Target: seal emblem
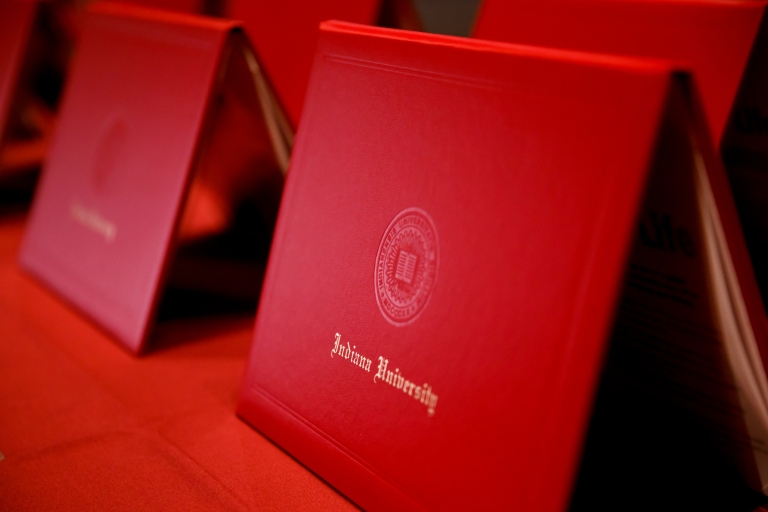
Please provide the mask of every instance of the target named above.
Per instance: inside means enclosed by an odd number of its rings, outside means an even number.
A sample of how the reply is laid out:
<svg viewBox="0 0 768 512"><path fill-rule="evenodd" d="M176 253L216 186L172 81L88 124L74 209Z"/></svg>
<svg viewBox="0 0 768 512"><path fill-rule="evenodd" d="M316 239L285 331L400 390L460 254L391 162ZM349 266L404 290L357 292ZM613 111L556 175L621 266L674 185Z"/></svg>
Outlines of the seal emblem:
<svg viewBox="0 0 768 512"><path fill-rule="evenodd" d="M436 278L439 260L437 234L433 221L425 211L419 208L411 207L399 212L390 223L383 235L377 254L375 269L375 285L376 299L380 310L385 319L396 326L406 325L414 321L421 313L429 301Z"/></svg>

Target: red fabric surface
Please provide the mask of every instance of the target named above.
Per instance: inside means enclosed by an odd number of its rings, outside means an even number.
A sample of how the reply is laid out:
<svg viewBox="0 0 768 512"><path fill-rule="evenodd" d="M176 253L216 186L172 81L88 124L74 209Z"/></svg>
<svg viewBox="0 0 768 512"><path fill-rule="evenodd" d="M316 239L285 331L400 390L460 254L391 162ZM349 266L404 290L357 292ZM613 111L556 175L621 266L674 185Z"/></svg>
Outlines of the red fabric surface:
<svg viewBox="0 0 768 512"><path fill-rule="evenodd" d="M237 418L233 412L251 338L252 317L218 317L161 323L146 355L138 359L127 353L105 334L16 268L16 256L25 220L22 215L0 216L0 453L0 510L127 509L243 510L248 509L353 509L353 505L271 442Z"/></svg>

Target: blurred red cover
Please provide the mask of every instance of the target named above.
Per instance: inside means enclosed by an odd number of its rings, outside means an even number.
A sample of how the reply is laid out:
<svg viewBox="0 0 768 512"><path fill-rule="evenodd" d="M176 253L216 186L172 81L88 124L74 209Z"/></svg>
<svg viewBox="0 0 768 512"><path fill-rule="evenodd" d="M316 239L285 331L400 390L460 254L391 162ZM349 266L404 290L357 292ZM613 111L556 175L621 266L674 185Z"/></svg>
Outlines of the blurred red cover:
<svg viewBox="0 0 768 512"><path fill-rule="evenodd" d="M283 104L294 127L298 126L317 42L319 22L332 19L368 24L375 24L382 0L285 0L279 1L257 0L230 0L225 7L227 17L242 21L270 80Z"/></svg>
<svg viewBox="0 0 768 512"><path fill-rule="evenodd" d="M19 75L30 35L37 10L37 3L33 1L15 0L0 1L0 143L4 134L8 115L16 88Z"/></svg>
<svg viewBox="0 0 768 512"><path fill-rule="evenodd" d="M206 0L126 0L124 3L150 8L191 13L204 13L204 8L206 5Z"/></svg>
<svg viewBox="0 0 768 512"><path fill-rule="evenodd" d="M251 120L248 112L235 111L242 101L257 101L256 86L246 57L235 61L236 50L247 44L236 22L146 9L119 4L99 3L89 12L62 106L60 121L36 195L19 257L21 265L114 335L131 351L140 351L148 337L181 230L206 206L215 214L219 198L209 194L197 178L204 177L206 186L225 188L224 196L236 195L241 184L231 179L227 166L260 163L258 151L272 152L262 119ZM227 86L234 73L238 73L233 101ZM197 215L196 221L209 219L218 224L220 219L213 215ZM259 173L249 167L253 180ZM182 208L193 202L196 208Z"/></svg>
<svg viewBox="0 0 768 512"><path fill-rule="evenodd" d="M692 68L699 84L707 120L715 142L721 149L760 288L764 303L768 303L768 181L766 170L765 113L766 70L766 53L768 49L768 30L765 18L766 1L670 0L519 0L513 1L485 0L482 5L473 33L478 38L577 50L673 59Z"/></svg>
<svg viewBox="0 0 768 512"><path fill-rule="evenodd" d="M668 99L680 79L667 64L329 22L323 24L303 118L291 163L256 322L253 345L237 412L366 510L564 510L573 485L644 192ZM710 172L750 313L761 307L733 209L700 115L695 132Z"/></svg>
<svg viewBox="0 0 768 512"><path fill-rule="evenodd" d="M765 10L765 3L761 1L674 0L517 0L512 2L501 0L484 0L472 35L478 38L584 51L671 59L692 67L699 84L707 119L716 143L720 143Z"/></svg>

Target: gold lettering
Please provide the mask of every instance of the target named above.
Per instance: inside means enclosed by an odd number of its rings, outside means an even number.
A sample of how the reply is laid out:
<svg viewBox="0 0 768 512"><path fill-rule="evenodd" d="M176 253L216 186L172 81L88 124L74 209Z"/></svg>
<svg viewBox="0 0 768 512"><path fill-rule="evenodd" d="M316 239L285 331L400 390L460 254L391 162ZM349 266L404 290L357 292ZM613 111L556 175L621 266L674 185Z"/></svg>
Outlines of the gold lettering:
<svg viewBox="0 0 768 512"><path fill-rule="evenodd" d="M435 409L438 398L438 396L434 394L432 394L429 399L428 414L429 416L433 416L435 413Z"/></svg>
<svg viewBox="0 0 768 512"><path fill-rule="evenodd" d="M70 214L73 219L83 226L99 235L103 237L107 243L113 242L116 236L117 230L115 224L105 219L94 209L88 209L77 202L73 202L70 208Z"/></svg>
<svg viewBox="0 0 768 512"><path fill-rule="evenodd" d="M381 380L406 394L427 407L427 413L430 417L434 416L438 399L437 395L432 393L432 389L426 382L421 386L417 386L414 382L407 379L401 374L399 368L395 368L394 372L388 370L389 360L382 356L378 356L378 364L376 373L373 378L374 383ZM353 365L357 366L370 373L372 361L356 351L356 346L346 342L346 348L342 343L340 334L336 332L331 353L332 359L335 353L350 361Z"/></svg>
<svg viewBox="0 0 768 512"><path fill-rule="evenodd" d="M382 379L384 379L385 373L392 373L390 372L386 372L387 365L389 361L381 356L379 356L379 360L378 371L376 375L374 377L374 382L375 384L377 378Z"/></svg>
<svg viewBox="0 0 768 512"><path fill-rule="evenodd" d="M339 350L340 340L341 336L338 332L335 335L335 340L334 347L331 352L331 356L333 359L333 354L338 354Z"/></svg>

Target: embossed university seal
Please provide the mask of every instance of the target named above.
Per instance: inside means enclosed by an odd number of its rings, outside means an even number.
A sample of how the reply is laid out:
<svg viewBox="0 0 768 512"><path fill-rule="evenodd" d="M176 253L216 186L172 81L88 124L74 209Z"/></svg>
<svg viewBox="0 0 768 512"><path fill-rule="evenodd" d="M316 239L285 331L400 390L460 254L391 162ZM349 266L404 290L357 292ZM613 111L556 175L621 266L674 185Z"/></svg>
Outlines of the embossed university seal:
<svg viewBox="0 0 768 512"><path fill-rule="evenodd" d="M404 210L397 214L384 232L377 254L375 269L375 289L377 302L383 316L394 325L406 325L414 321L424 309L430 298L437 274L439 259L437 234L433 221L425 211L419 208L413 207Z"/></svg>

